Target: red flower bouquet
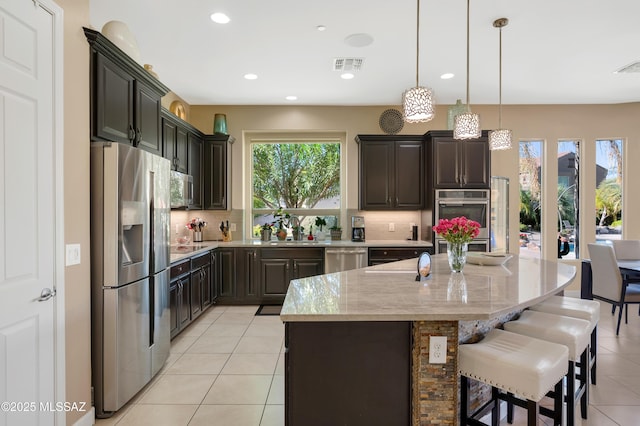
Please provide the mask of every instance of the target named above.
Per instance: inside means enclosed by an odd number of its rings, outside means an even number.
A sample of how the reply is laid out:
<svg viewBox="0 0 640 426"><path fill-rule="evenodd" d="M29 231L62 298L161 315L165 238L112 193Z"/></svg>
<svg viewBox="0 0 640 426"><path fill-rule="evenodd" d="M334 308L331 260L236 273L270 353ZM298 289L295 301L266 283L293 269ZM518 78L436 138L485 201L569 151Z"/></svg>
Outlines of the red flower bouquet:
<svg viewBox="0 0 640 426"><path fill-rule="evenodd" d="M463 216L459 217L456 217L452 219L441 219L438 224L432 229L449 243L468 243L478 236L479 232L480 224Z"/></svg>

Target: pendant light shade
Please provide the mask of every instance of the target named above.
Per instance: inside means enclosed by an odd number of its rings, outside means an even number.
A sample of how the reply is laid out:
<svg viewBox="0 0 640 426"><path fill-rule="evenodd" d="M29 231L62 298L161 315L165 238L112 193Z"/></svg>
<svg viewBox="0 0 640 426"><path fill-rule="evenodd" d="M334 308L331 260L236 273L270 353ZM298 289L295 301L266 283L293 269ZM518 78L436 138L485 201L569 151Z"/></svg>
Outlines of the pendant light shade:
<svg viewBox="0 0 640 426"><path fill-rule="evenodd" d="M403 99L404 121L410 123L427 122L434 118L435 114L435 104L432 91L429 87L423 87L419 85L419 32L420 10L420 0L416 0L417 5L416 46L416 87L406 90L403 95Z"/></svg>
<svg viewBox="0 0 640 426"><path fill-rule="evenodd" d="M458 115L454 119L454 128L453 135L454 139L473 139L480 138L481 134L480 121L479 115L471 112L469 104L469 6L470 0L467 0L467 44L466 61L467 65L466 88L466 101L467 107L466 112Z"/></svg>
<svg viewBox="0 0 640 426"><path fill-rule="evenodd" d="M502 129L501 119L502 107L502 28L508 24L508 18L501 18L493 21L493 26L499 29L499 106L499 121L498 125L499 129L495 130L489 132L489 150L501 150L510 149L512 146L512 130Z"/></svg>
<svg viewBox="0 0 640 426"><path fill-rule="evenodd" d="M479 115L469 111L458 115L454 119L454 130L453 135L454 139L458 139L462 140L467 139L475 139L481 136L480 122Z"/></svg>
<svg viewBox="0 0 640 426"><path fill-rule="evenodd" d="M426 122L434 118L435 114L432 91L430 88L418 86L405 91L403 95L404 121L412 123L421 122Z"/></svg>

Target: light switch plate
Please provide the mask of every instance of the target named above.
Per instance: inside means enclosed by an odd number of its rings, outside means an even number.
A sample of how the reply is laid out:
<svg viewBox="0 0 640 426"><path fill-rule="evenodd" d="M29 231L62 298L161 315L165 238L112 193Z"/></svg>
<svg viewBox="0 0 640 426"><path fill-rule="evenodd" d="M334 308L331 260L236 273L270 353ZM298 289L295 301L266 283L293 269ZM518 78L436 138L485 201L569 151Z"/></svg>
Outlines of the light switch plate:
<svg viewBox="0 0 640 426"><path fill-rule="evenodd" d="M389 223L388 228L389 232L394 232L395 230L395 224L393 223Z"/></svg>
<svg viewBox="0 0 640 426"><path fill-rule="evenodd" d="M66 266L76 265L81 263L81 248L80 244L66 244Z"/></svg>
<svg viewBox="0 0 640 426"><path fill-rule="evenodd" d="M429 341L429 362L434 364L439 363L446 363L447 343L447 336L430 336Z"/></svg>
<svg viewBox="0 0 640 426"><path fill-rule="evenodd" d="M230 230L231 232L235 232L236 230L236 225L235 223L231 223L230 226Z"/></svg>

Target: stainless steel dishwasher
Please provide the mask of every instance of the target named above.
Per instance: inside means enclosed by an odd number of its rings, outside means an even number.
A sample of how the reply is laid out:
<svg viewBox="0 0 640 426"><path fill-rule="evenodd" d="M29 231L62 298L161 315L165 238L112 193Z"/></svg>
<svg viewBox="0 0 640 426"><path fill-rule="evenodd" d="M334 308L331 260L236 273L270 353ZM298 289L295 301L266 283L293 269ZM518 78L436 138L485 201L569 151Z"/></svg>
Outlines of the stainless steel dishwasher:
<svg viewBox="0 0 640 426"><path fill-rule="evenodd" d="M339 272L361 268L368 266L368 251L366 247L343 247L339 248L325 248L325 273L330 273Z"/></svg>

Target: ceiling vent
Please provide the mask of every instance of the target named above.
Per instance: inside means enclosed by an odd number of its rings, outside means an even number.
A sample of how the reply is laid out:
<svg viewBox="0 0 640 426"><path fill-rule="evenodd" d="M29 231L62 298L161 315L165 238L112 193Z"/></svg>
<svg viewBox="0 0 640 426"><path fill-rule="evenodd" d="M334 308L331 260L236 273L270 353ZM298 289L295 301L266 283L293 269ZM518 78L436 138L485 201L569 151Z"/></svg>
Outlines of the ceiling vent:
<svg viewBox="0 0 640 426"><path fill-rule="evenodd" d="M636 61L636 62L629 64L614 72L619 73L640 73L640 61Z"/></svg>
<svg viewBox="0 0 640 426"><path fill-rule="evenodd" d="M362 67L364 59L362 58L334 58L333 63L333 71L360 71Z"/></svg>

